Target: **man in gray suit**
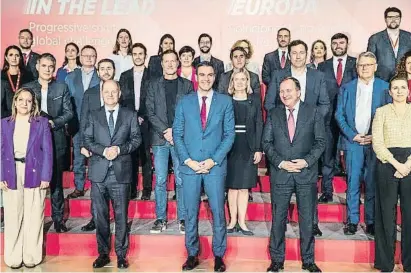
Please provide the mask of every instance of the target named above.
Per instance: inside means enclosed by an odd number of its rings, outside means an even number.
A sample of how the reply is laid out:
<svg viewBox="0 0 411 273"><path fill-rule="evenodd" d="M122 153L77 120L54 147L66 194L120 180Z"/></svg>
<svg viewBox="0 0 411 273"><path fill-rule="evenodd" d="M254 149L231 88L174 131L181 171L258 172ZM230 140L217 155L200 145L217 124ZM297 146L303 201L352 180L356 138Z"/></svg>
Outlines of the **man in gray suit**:
<svg viewBox="0 0 411 273"><path fill-rule="evenodd" d="M269 246L271 259L271 264L267 272L278 272L284 268L286 219L292 193L296 193L299 216L301 257L303 262L302 269L311 272L321 272L314 260L314 246L313 223L317 193L318 161L324 150L326 141L325 137L324 120L319 108L300 101L301 89L299 81L291 76L281 80L279 96L283 105L275 108L268 114L263 134L263 148L270 163L271 196L273 219Z"/></svg>
<svg viewBox="0 0 411 273"><path fill-rule="evenodd" d="M120 89L119 83L113 80L107 80L102 87L104 106L89 115L89 120L84 132L84 147L91 152L88 175L92 183L91 196L93 203L93 213L96 226L96 233L99 256L93 263L93 268L101 268L109 263L110 243L109 201L111 200L115 218L115 250L117 257L117 267L121 269L129 267L126 258L128 247L127 220L129 195L132 176L132 164L131 153L137 149L142 142L138 123L137 112L119 105Z"/></svg>
<svg viewBox="0 0 411 273"><path fill-rule="evenodd" d="M385 10L384 15L387 28L386 29L371 36L368 41L367 51L374 53L377 58L378 68L377 66L376 76L388 82L394 75L396 70L396 66L407 51L411 50L411 33L400 29L402 14L401 10L395 7L390 7Z"/></svg>

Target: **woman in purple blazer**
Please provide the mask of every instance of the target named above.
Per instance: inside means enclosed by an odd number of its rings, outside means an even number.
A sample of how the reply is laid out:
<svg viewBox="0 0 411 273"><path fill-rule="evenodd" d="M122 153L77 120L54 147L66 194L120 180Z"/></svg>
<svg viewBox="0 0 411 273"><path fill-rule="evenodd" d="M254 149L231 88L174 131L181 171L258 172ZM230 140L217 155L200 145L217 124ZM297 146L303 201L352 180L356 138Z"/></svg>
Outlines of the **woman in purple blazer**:
<svg viewBox="0 0 411 273"><path fill-rule="evenodd" d="M35 95L30 89L18 89L14 96L12 103L12 115L1 120L1 153L2 157L0 179L0 187L3 191L5 220L4 237L4 260L7 265L14 269L20 268L23 264L29 268L36 267L42 260L43 232L46 190L52 177L53 152L52 147L52 140L48 120L40 116L39 109Z"/></svg>

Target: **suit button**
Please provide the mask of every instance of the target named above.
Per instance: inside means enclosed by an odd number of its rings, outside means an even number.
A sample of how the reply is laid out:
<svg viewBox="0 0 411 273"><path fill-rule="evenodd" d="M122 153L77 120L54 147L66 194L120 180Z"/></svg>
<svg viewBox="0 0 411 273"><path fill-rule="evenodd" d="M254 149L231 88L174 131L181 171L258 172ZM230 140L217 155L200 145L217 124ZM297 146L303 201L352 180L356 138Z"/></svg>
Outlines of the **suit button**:
<svg viewBox="0 0 411 273"><path fill-rule="evenodd" d="M202 152L202 150L199 151Z"/></svg>
<svg viewBox="0 0 411 273"><path fill-rule="evenodd" d="M36 172L35 168L34 170L33 168L33 172Z"/></svg>

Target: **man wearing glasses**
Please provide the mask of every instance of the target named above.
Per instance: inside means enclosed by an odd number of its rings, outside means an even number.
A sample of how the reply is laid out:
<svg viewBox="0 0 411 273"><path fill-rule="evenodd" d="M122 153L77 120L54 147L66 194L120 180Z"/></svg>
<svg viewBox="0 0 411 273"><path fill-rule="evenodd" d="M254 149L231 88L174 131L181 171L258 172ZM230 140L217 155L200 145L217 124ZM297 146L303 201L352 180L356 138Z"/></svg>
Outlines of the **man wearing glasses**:
<svg viewBox="0 0 411 273"><path fill-rule="evenodd" d="M341 148L346 156L347 176L347 224L343 231L347 235L353 235L356 233L358 224L360 219L360 209L359 205L360 195L360 182L364 179L365 187L365 213L366 233L371 236L374 236L374 214L375 192L375 182L374 175L376 163L376 157L372 147L372 122L376 109L391 102L391 99L388 92L388 83L376 77L375 72L377 71L376 56L371 52L362 52L357 59L357 69L358 77L351 81L341 86L338 98L338 102L335 117L340 130Z"/></svg>
<svg viewBox="0 0 411 273"><path fill-rule="evenodd" d="M400 29L402 14L401 10L395 7L389 7L384 11L385 20L387 27L386 29L371 36L368 41L368 46L367 50L375 54L378 61L378 66L376 75L385 81L389 81L394 74L395 74L396 66L407 51L411 50L411 33Z"/></svg>
<svg viewBox="0 0 411 273"><path fill-rule="evenodd" d="M75 177L75 190L66 197L75 199L84 195L85 173L85 158L81 151L81 145L80 134L78 133L81 116L80 117L84 92L88 89L98 85L100 82L95 66L97 57L96 49L90 45L85 45L80 52L80 61L82 66L80 69L76 69L66 77L66 83L68 86L72 101L75 114L75 116L69 124L69 132L73 137L73 169Z"/></svg>

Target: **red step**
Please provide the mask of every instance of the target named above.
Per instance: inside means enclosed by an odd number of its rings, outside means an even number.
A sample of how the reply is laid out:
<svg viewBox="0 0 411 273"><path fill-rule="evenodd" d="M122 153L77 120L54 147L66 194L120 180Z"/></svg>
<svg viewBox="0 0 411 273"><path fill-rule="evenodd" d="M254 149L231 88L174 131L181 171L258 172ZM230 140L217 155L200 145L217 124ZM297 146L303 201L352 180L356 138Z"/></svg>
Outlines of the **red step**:
<svg viewBox="0 0 411 273"><path fill-rule="evenodd" d="M315 257L317 262L324 262L374 263L374 241L346 240L339 240L317 239L315 246ZM161 257L172 259L177 258L186 257L186 252L184 242L184 236L180 235L129 235L130 245L128 256L130 258L134 257L140 260ZM48 232L45 238L46 244L46 255L57 256L98 256L95 234L75 233L63 233L61 234ZM227 243L226 259L243 259L266 260L268 265L270 259L267 247L270 239L263 237L238 237L228 236ZM286 238L286 260L301 260L300 255L299 239ZM211 236L200 236L200 258L203 259L213 258L211 246L212 242ZM397 241L397 252L395 257L397 264L400 260L400 243ZM1 233L1 244L0 255L3 255L3 233ZM114 249L114 236L111 241L113 245L111 255L115 256Z"/></svg>
<svg viewBox="0 0 411 273"><path fill-rule="evenodd" d="M270 183L269 176L259 176L258 179L257 186L252 190L255 192L270 192ZM346 182L344 177L334 177L333 184L335 193L344 193L346 190ZM75 188L74 179L74 172L64 172L63 177L63 188ZM174 175L170 173L167 185L167 189L170 191L174 190ZM138 177L138 189L142 191L142 174L140 173ZM85 186L86 189L90 188L90 183L87 179ZM321 178L319 178L318 184L319 190L321 187ZM155 185L155 175L153 175L153 189Z"/></svg>

